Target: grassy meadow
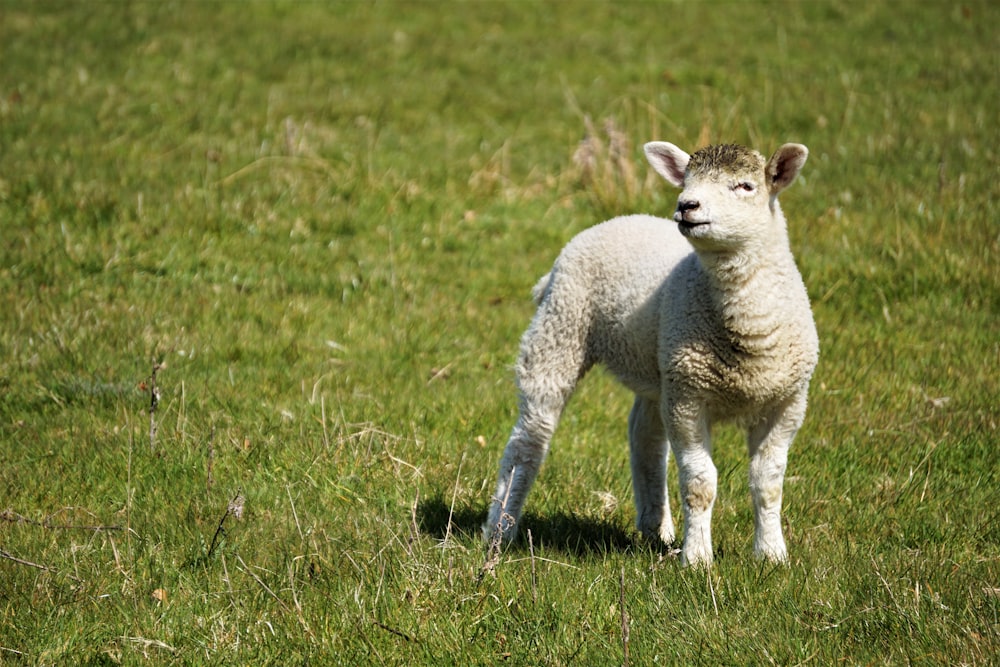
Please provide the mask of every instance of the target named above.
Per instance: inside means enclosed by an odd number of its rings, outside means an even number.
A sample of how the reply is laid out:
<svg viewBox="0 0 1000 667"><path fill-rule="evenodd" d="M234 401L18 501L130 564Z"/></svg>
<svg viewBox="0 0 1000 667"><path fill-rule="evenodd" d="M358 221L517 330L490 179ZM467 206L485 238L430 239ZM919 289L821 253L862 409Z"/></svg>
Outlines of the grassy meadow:
<svg viewBox="0 0 1000 667"><path fill-rule="evenodd" d="M454 2L3 2L0 9L0 664L653 665L997 664L1000 653L1000 159L1000 5L991 2L615 3ZM517 404L510 367L533 309L529 290L573 234L614 214L672 211L677 193L651 175L640 146L656 138L693 150L711 142L739 142L769 153L786 140L805 143L812 153L799 181L782 196L795 253L812 298L822 347L807 420L792 449L784 500L790 565L779 568L754 561L745 446L734 428L716 431L715 567L709 572L682 570L674 553L642 542L635 534L626 435L630 395L600 371L587 377L567 411L526 509L521 542L488 564L479 532Z"/></svg>

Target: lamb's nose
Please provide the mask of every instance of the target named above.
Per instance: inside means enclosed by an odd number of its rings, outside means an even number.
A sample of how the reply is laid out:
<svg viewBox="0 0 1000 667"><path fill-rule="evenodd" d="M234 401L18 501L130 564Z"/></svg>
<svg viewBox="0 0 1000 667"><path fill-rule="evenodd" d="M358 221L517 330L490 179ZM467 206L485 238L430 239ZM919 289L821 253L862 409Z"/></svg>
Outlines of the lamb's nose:
<svg viewBox="0 0 1000 667"><path fill-rule="evenodd" d="M695 200L679 200L677 206L677 211L682 214L688 211L696 210L700 207L700 203Z"/></svg>

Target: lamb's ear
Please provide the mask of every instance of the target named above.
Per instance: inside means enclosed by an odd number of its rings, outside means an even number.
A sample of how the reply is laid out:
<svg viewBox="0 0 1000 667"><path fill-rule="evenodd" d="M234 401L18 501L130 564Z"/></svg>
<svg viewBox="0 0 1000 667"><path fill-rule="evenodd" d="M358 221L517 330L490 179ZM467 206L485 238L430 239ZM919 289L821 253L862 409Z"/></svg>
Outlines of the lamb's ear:
<svg viewBox="0 0 1000 667"><path fill-rule="evenodd" d="M766 168L767 185L771 194L776 195L792 183L806 162L808 155L808 148L802 144L789 143L781 146L772 156L768 162Z"/></svg>
<svg viewBox="0 0 1000 667"><path fill-rule="evenodd" d="M649 142L644 145L644 151L648 160L655 171L676 187L683 187L684 174L690 158L687 153L671 143L665 142Z"/></svg>

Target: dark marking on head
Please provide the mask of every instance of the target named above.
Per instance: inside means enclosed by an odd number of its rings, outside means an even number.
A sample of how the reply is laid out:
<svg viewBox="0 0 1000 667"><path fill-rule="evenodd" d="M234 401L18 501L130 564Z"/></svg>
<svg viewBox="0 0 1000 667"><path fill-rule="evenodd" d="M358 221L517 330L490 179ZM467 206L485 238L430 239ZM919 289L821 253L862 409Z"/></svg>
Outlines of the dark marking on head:
<svg viewBox="0 0 1000 667"><path fill-rule="evenodd" d="M686 169L686 173L691 176L714 175L737 175L762 173L765 166L765 160L763 156L755 151L740 145L731 144L709 146L701 149L692 154Z"/></svg>

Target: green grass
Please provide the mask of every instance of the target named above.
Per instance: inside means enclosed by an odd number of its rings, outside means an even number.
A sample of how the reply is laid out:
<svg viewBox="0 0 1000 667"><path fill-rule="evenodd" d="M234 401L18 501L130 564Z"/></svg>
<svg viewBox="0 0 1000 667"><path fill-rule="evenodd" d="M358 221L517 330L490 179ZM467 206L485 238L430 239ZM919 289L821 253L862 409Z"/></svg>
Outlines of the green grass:
<svg viewBox="0 0 1000 667"><path fill-rule="evenodd" d="M1000 304L997 105L1000 11L994 3L381 3L6 3L0 5L0 639L0 663L23 664L622 664L627 646L630 664L992 664L1000 650ZM674 557L640 541L634 533L625 427L629 396L600 372L584 381L558 432L522 524L533 542L513 548L488 575L478 531L516 408L510 366L532 311L529 289L573 234L614 213L671 210L677 193L648 176L639 146L654 138L689 148L733 140L768 151L789 140L812 149L802 178L783 198L795 252L812 297L823 349L806 422L793 448L785 497L791 565L779 569L753 561L744 445L735 429L717 433L716 565L710 573L682 570ZM589 126L603 149L599 171L585 172L572 158ZM628 142L624 163L607 153L606 121ZM150 438L150 381L154 362L160 397Z"/></svg>

